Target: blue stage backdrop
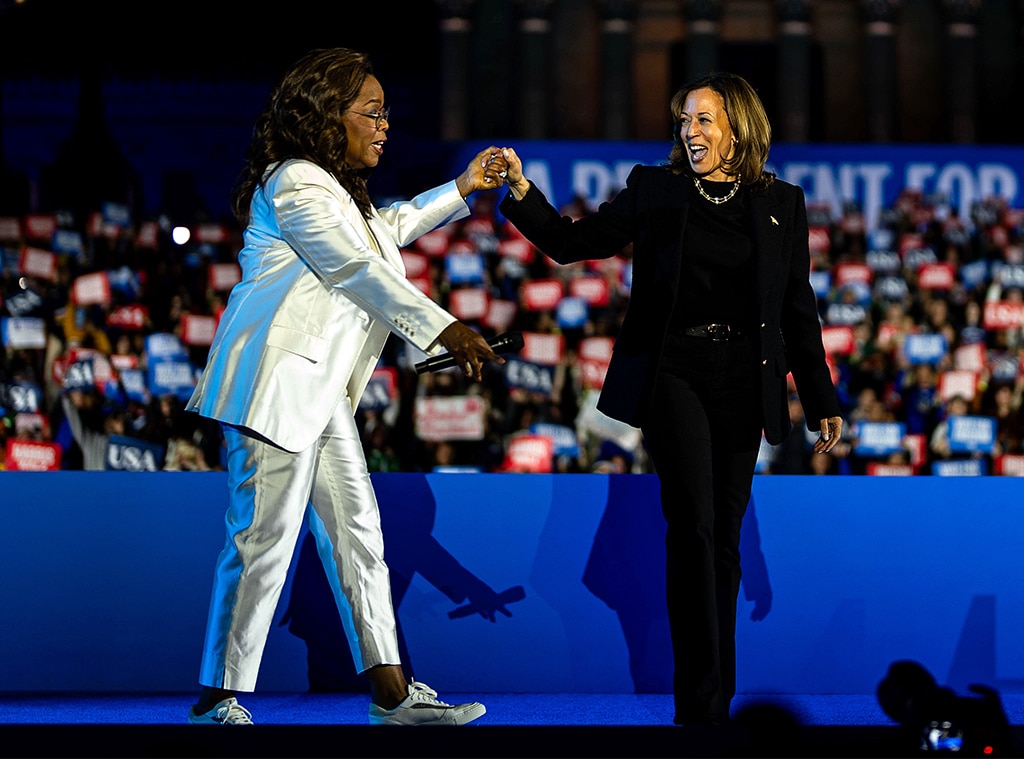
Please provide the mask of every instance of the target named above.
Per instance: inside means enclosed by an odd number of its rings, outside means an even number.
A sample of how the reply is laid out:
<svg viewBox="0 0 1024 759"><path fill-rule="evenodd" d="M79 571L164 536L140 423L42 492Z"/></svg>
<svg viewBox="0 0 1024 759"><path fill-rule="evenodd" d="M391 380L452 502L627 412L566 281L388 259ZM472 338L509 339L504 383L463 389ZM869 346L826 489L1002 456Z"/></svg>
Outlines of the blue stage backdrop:
<svg viewBox="0 0 1024 759"><path fill-rule="evenodd" d="M671 677L663 596L663 532L655 477L647 475L375 474L402 636L413 673L449 692L668 692ZM914 658L954 689L981 682L1008 692L1024 691L1024 594L1021 590L1020 542L1024 527L1020 482L1012 478L791 477L758 475L743 538L744 577L739 610L739 690L744 693L871 694L893 659ZM5 528L0 533L0 605L0 691L189 691L194 690L215 554L222 545L225 473L34 473L0 472ZM319 564L302 535L268 645L258 688L265 691L344 690L358 688ZM497 612L493 621L475 612L474 603L501 593L510 616Z"/></svg>

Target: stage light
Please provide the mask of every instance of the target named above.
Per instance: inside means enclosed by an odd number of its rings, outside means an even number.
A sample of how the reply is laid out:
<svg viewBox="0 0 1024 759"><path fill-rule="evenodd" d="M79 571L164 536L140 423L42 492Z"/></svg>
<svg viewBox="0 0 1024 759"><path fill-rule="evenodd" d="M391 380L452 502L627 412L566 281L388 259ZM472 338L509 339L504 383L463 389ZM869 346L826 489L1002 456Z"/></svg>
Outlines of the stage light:
<svg viewBox="0 0 1024 759"><path fill-rule="evenodd" d="M171 237L174 243L178 245L185 245L192 236L188 227L178 225L174 227L171 232Z"/></svg>

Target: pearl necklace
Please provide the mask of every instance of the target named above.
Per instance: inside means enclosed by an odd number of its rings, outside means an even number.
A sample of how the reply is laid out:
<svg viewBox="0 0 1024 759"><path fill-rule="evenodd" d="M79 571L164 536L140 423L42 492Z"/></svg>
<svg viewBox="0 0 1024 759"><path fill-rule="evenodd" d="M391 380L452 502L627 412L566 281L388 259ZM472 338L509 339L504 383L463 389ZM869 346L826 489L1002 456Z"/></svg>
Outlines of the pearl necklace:
<svg viewBox="0 0 1024 759"><path fill-rule="evenodd" d="M738 175L732 188L727 195L720 197L714 197L709 195L703 188L698 177L694 177L694 183L699 193L703 198L716 205L722 204L733 198L737 192L740 186L740 176Z"/></svg>

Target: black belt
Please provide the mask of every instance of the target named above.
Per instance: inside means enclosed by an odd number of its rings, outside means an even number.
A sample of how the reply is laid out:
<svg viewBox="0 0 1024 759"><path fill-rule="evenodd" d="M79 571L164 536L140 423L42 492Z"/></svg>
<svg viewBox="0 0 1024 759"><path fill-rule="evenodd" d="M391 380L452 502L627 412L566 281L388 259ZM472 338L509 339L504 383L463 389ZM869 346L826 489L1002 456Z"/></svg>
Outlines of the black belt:
<svg viewBox="0 0 1024 759"><path fill-rule="evenodd" d="M710 323L712 324L684 327L683 334L690 337L697 337L709 339L716 341L726 341L743 339L746 335L745 331L725 323Z"/></svg>

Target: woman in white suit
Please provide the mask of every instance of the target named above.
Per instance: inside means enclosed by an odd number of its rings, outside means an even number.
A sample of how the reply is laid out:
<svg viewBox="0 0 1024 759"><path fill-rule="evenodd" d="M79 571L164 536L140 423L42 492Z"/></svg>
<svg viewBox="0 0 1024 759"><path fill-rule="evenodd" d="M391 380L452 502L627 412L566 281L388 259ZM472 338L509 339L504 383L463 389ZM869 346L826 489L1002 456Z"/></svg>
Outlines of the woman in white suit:
<svg viewBox="0 0 1024 759"><path fill-rule="evenodd" d="M187 408L222 423L226 439L229 492L226 545L218 556L200 673L201 695L190 710L189 721L200 724L251 724L251 714L237 702L236 693L254 691L265 643L306 511L336 598L357 669L367 672L371 698L369 718L372 724L465 724L486 712L482 703L446 705L430 687L406 680L401 665L377 505L353 412L391 332L428 354L451 353L466 375L479 380L484 361L504 362L479 334L454 318L407 280L399 249L422 234L471 213L465 199L471 192L502 186L504 162L495 149L482 151L457 179L413 198L378 210L371 203L365 181L384 153L389 125L383 91L365 54L342 48L314 50L298 61L279 83L255 126L244 170L232 198L235 214L245 227L241 280L232 290L202 374Z"/></svg>

